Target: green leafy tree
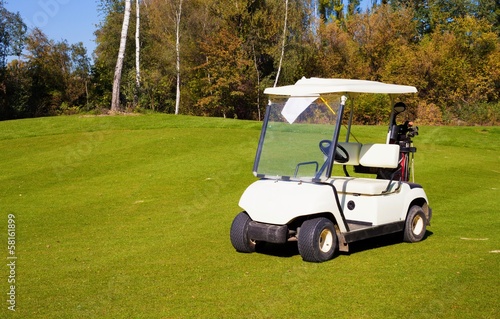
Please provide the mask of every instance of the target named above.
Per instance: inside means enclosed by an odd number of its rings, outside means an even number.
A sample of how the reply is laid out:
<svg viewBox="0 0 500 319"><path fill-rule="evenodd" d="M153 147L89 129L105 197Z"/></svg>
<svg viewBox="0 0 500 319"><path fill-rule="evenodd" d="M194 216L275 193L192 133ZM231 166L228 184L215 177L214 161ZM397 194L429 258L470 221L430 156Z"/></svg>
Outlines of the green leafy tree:
<svg viewBox="0 0 500 319"><path fill-rule="evenodd" d="M212 33L201 45L201 52L206 58L206 62L199 67L205 74L205 84L202 88L203 97L198 101L197 105L205 114L226 117L232 117L236 116L235 110L238 104L244 100L247 81L244 75L248 72L252 65L252 61L245 57L245 53L242 49L242 43L240 39L226 29L222 29L217 32Z"/></svg>
<svg viewBox="0 0 500 319"><path fill-rule="evenodd" d="M29 75L29 71L26 63L18 59L15 59L8 64L5 70L5 79L3 83L3 86L5 90L2 96L2 102L0 106L0 120L14 119L28 116L30 115L26 112L30 95L32 80Z"/></svg>
<svg viewBox="0 0 500 319"><path fill-rule="evenodd" d="M7 69L7 58L10 56L20 56L24 47L25 37L27 30L26 26L18 13L12 13L4 8L4 1L0 1L0 119L10 118L16 114L17 104L12 104L13 101L12 96L16 94L17 87L15 85L17 81L10 77L14 74Z"/></svg>
<svg viewBox="0 0 500 319"><path fill-rule="evenodd" d="M187 5L182 6L182 2L171 0L150 0L146 11L148 19L144 34L150 39L146 41L143 51L143 55L149 57L143 60L144 71L143 84L143 89L147 97L146 105L150 108L173 113L179 113L182 108L181 104L182 85L181 74L185 68L181 68L181 53L184 63L184 48L188 48L192 47L192 43L186 43L190 40L189 34L184 22L189 23L191 16L191 7ZM181 44L183 49L181 52Z"/></svg>
<svg viewBox="0 0 500 319"><path fill-rule="evenodd" d="M36 27L29 35L27 39L26 53L24 57L26 60L26 74L31 80L29 98L24 112L26 116L35 116L54 115L69 112L78 111L79 107L84 105L87 97L86 86L88 82L89 62L85 49L82 43L70 45L65 41L57 42L48 39L44 33Z"/></svg>
<svg viewBox="0 0 500 319"><path fill-rule="evenodd" d="M3 7L3 0L0 4L0 69L5 69L6 65L6 60L8 56L20 56L24 47L25 36L27 29L19 14L10 12Z"/></svg>

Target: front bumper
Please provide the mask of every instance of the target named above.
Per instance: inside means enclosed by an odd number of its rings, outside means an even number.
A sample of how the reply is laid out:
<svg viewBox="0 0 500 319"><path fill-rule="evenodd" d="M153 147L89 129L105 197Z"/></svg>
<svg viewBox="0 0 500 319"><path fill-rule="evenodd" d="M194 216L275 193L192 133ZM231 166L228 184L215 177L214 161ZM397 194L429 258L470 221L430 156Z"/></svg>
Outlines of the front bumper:
<svg viewBox="0 0 500 319"><path fill-rule="evenodd" d="M248 226L248 237L255 241L263 241L271 243L281 244L286 243L288 234L288 229L287 225L274 225L251 221Z"/></svg>

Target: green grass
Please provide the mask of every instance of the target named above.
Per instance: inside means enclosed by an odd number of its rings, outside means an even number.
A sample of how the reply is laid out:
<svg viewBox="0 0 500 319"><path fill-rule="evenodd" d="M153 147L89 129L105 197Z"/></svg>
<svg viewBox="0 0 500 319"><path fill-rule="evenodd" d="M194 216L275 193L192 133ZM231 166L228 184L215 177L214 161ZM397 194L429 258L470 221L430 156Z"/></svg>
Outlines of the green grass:
<svg viewBox="0 0 500 319"><path fill-rule="evenodd" d="M416 141L416 180L425 186L434 214L428 238L417 244L402 243L398 236L389 236L355 244L351 255L341 254L329 262L318 264L302 262L293 244L281 248L270 246L255 254L236 254L229 240L229 226L239 210L238 201L242 192L254 179L251 171L261 124L256 122L163 115L106 117L62 117L0 122L0 225L5 230L0 238L0 257L7 263L7 214L15 214L16 221L16 313L7 310L8 303L1 301L0 318L411 318L500 318L500 253L499 221L500 131L498 127L422 127ZM385 137L386 127L359 127L353 132L361 142L373 140L373 133ZM9 268L5 266L0 269L0 292L7 301Z"/></svg>

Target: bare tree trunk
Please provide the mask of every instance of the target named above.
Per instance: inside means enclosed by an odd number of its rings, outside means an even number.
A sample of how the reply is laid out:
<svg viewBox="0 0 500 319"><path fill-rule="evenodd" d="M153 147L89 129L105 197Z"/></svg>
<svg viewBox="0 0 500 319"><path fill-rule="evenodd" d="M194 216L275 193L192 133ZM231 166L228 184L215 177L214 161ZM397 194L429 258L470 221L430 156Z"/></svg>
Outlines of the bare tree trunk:
<svg viewBox="0 0 500 319"><path fill-rule="evenodd" d="M281 54L280 60L276 77L274 84L274 87L276 87L278 82L281 70L284 54L286 42L287 18L288 20L288 0L286 0L285 3L285 17L284 21L283 38Z"/></svg>
<svg viewBox="0 0 500 319"><path fill-rule="evenodd" d="M175 12L176 14L176 64L177 78L176 99L175 112L176 116L179 112L180 100L180 75L181 77L180 70L180 26L182 11L182 6L183 0L179 0L179 5Z"/></svg>
<svg viewBox="0 0 500 319"><path fill-rule="evenodd" d="M261 119L260 102L260 72L258 66L257 59L255 51L255 47L253 43L252 46L252 48L254 60L254 66L256 71L257 79L257 105L258 121L262 120Z"/></svg>
<svg viewBox="0 0 500 319"><path fill-rule="evenodd" d="M127 37L128 28L129 24L131 9L131 0L125 0L125 8L124 17L121 34L120 44L117 61L115 69L113 84L112 101L111 106L111 110L116 112L120 110L120 88L122 71Z"/></svg>
<svg viewBox="0 0 500 319"><path fill-rule="evenodd" d="M86 79L85 81L85 85L86 101L86 108L90 107L89 106L89 96L88 83L88 79Z"/></svg>
<svg viewBox="0 0 500 319"><path fill-rule="evenodd" d="M138 96L140 88L140 83L141 79L140 74L140 5L139 0L136 0L136 32L135 36L136 52L136 85L134 97L134 104L137 105L138 101Z"/></svg>

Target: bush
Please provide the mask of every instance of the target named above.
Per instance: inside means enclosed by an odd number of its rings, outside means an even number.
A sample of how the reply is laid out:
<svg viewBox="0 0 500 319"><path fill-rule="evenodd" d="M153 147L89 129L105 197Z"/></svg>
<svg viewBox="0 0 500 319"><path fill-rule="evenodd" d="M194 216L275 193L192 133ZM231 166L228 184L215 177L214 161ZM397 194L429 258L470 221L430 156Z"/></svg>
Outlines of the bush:
<svg viewBox="0 0 500 319"><path fill-rule="evenodd" d="M439 125L443 124L443 118L442 113L439 107L433 103L429 103L422 101L418 106L417 117L416 121L421 125Z"/></svg>

